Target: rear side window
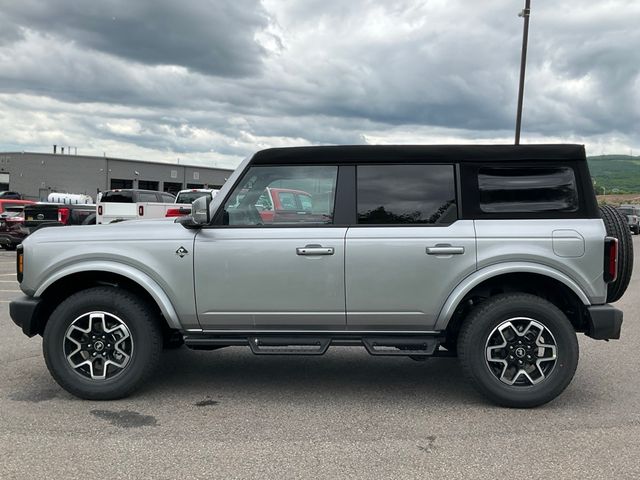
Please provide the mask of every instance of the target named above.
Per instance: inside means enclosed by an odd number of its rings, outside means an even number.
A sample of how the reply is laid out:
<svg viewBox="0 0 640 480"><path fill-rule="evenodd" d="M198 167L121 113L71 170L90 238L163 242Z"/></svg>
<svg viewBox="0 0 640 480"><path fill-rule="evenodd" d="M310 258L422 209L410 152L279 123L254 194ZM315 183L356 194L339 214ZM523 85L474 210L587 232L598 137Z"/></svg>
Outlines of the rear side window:
<svg viewBox="0 0 640 480"><path fill-rule="evenodd" d="M155 193L151 192L139 192L138 195L138 202L158 202L158 199Z"/></svg>
<svg viewBox="0 0 640 480"><path fill-rule="evenodd" d="M479 169L478 174L479 201L480 210L485 213L526 213L549 212L576 212L579 206L577 186L573 169L566 167L485 167Z"/></svg>
<svg viewBox="0 0 640 480"><path fill-rule="evenodd" d="M128 191L109 191L102 194L101 202L133 203L133 197L132 192Z"/></svg>
<svg viewBox="0 0 640 480"><path fill-rule="evenodd" d="M457 218L454 166L450 165L400 165L363 165L357 167L357 208L359 224L446 224L454 222Z"/></svg>

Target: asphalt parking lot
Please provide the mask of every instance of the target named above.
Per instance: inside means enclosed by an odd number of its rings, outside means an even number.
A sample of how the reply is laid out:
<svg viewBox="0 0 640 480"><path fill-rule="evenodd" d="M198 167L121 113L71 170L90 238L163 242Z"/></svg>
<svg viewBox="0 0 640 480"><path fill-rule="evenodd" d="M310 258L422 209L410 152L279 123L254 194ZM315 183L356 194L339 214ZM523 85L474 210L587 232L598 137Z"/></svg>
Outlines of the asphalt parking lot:
<svg viewBox="0 0 640 480"><path fill-rule="evenodd" d="M95 480L122 478L463 478L640 478L640 378L637 370L640 358L640 274L637 262L631 286L618 305L626 313L622 340L605 343L580 336L581 358L577 373L567 391L552 404L533 410L510 410L492 406L466 384L455 359L432 359L421 364L404 358L374 358L357 348L333 348L323 357L256 357L243 347L196 353L185 348L166 352L156 377L131 398L112 402L81 401L61 390L50 377L41 355L41 338L27 339L8 317L8 301L20 295L14 272L14 253L1 252L0 263L0 478L81 478ZM633 238L638 252L640 237Z"/></svg>

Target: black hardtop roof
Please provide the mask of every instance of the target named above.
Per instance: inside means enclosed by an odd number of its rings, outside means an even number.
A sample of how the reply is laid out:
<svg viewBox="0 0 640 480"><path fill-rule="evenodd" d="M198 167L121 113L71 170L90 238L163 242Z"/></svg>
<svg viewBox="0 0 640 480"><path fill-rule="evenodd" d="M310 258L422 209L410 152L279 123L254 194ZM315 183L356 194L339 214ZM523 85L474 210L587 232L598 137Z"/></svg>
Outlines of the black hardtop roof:
<svg viewBox="0 0 640 480"><path fill-rule="evenodd" d="M316 163L325 162L353 163L364 162L394 163L413 162L419 163L460 162L544 161L586 161L585 146L574 144L539 144L537 145L360 145L338 146L316 146L273 148L260 151L254 154L250 163L257 164Z"/></svg>

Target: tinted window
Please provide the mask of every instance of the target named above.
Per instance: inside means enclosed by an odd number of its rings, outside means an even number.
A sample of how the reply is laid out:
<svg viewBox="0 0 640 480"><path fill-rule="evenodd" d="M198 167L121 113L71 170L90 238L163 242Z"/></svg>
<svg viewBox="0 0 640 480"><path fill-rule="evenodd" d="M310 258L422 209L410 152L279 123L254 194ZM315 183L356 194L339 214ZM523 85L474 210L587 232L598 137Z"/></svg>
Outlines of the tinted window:
<svg viewBox="0 0 640 480"><path fill-rule="evenodd" d="M108 202L129 203L133 203L133 196L131 191L107 191L102 195L101 202Z"/></svg>
<svg viewBox="0 0 640 480"><path fill-rule="evenodd" d="M478 184L480 195L480 210L486 213L528 213L553 211L562 212L575 212L578 208L578 197L575 177L572 169L567 167L488 167L479 169Z"/></svg>
<svg viewBox="0 0 640 480"><path fill-rule="evenodd" d="M165 193L162 193L161 195L163 203L173 203L175 199L175 198L173 195Z"/></svg>
<svg viewBox="0 0 640 480"><path fill-rule="evenodd" d="M357 204L359 224L422 224L451 223L457 218L454 174L453 165L370 165L372 166L357 166Z"/></svg>
<svg viewBox="0 0 640 480"><path fill-rule="evenodd" d="M254 166L248 170L225 204L225 224L231 225L294 224L330 224L333 220L333 212L338 166ZM297 204L297 196L305 196L307 200L304 206Z"/></svg>
<svg viewBox="0 0 640 480"><path fill-rule="evenodd" d="M137 202L158 202L158 199L155 193L151 192L139 192Z"/></svg>
<svg viewBox="0 0 640 480"><path fill-rule="evenodd" d="M207 196L211 197L211 194L207 192L186 192L182 193L179 193L177 198L176 203L189 204L193 203L197 199L203 196Z"/></svg>

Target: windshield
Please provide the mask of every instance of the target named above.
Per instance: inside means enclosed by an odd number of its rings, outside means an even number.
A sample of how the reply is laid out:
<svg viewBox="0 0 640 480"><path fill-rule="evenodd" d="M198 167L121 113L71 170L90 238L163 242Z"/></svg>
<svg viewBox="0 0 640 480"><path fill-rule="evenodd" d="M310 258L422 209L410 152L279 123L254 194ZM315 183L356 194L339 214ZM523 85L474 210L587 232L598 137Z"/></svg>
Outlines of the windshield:
<svg viewBox="0 0 640 480"><path fill-rule="evenodd" d="M207 192L182 192L178 194L178 195L174 203L190 204L197 199L204 196L209 196L211 199L211 193Z"/></svg>

